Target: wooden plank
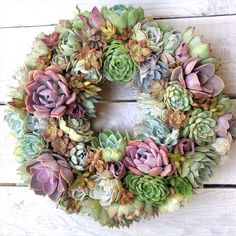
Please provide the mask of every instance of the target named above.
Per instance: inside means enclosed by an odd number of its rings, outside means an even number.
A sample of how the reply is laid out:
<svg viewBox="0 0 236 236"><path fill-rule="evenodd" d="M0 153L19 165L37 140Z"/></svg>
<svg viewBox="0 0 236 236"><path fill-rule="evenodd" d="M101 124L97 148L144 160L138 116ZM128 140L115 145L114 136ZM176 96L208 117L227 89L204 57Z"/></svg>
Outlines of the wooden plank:
<svg viewBox="0 0 236 236"><path fill-rule="evenodd" d="M220 74L224 80L226 85L225 92L232 96L236 96L236 82L235 78L236 64L236 33L235 26L236 16L226 16L225 17L195 18L187 19L189 20L183 19L168 20L171 24L175 25L177 29L184 30L189 25L195 25L197 34L203 35L207 42L211 42L214 53L216 56L221 58L221 65ZM41 31L48 33L52 31L54 27L45 27L0 29L0 52L1 50L0 59L1 62L0 67L0 87L2 88L2 92L0 95L0 102L4 102L8 99L7 96L9 86L12 82L11 77L15 70L20 67L23 62L24 62L25 56L29 51L34 37ZM109 90L111 92L103 94L105 100L132 100L136 99L136 90L129 85L108 85ZM17 40L15 39L17 34Z"/></svg>
<svg viewBox="0 0 236 236"><path fill-rule="evenodd" d="M181 236L185 235L192 236L200 235L209 236L215 235L226 236L231 236L236 235L236 189L216 189L200 190L196 196L182 208L175 213L162 215L154 219L149 220L143 220L139 223L135 223L128 228L115 229L110 229L107 227L102 227L96 222L86 217L78 215L66 215L63 211L56 209L54 204L49 199L34 195L34 193L26 188L20 187L0 187L0 210L0 234L11 236L17 235L22 236L41 236L45 235L50 236L69 236L73 235L82 236L99 236L108 235L121 236L125 235L134 236L150 236L154 235L177 236Z"/></svg>
<svg viewBox="0 0 236 236"><path fill-rule="evenodd" d="M113 130L118 130L122 131L127 130L132 134L134 125L138 123L141 119L138 108L136 103L107 103L106 102L97 104L97 118L92 121L94 130L99 131L105 128L109 128ZM9 131L7 125L3 120L3 111L5 106L0 106L0 128L1 132L0 141L1 145L0 154L1 159L0 166L0 183L22 183L21 179L16 174L16 170L18 165L15 160L13 153L14 148L15 144L15 139L9 135ZM218 169L214 177L209 180L208 184L236 184L236 177L235 173L236 165L236 141L232 146L229 156L231 157L230 161L226 162L226 164Z"/></svg>
<svg viewBox="0 0 236 236"><path fill-rule="evenodd" d="M70 19L76 11L75 7L77 3L82 10L90 10L95 5L100 8L105 5L112 6L117 3L116 1L102 0L96 2L84 0L79 1L75 0L70 0L70 2L59 0L40 0L32 2L31 0L1 0L0 5L0 27L12 27L26 25L26 26L55 24L59 18L66 18ZM180 5L178 0L170 0L166 1L158 0L150 0L146 1L140 0L128 0L130 1L120 0L120 4L132 5L136 7L140 6L144 8L146 14L160 18L190 17L223 15L236 13L236 0L227 1L229 0L183 0Z"/></svg>

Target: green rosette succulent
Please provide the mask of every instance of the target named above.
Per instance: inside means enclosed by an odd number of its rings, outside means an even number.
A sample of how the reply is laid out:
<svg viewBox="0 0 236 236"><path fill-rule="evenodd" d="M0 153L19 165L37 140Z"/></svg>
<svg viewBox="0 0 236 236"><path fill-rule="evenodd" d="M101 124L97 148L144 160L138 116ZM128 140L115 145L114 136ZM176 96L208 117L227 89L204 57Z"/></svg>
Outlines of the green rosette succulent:
<svg viewBox="0 0 236 236"><path fill-rule="evenodd" d="M196 109L189 114L185 122L184 123L184 127L182 131L182 136L187 137L195 142L199 145L201 146L207 144L205 143L210 143L214 141L216 137L215 128L216 130L216 122L211 111L204 111L201 109Z"/></svg>
<svg viewBox="0 0 236 236"><path fill-rule="evenodd" d="M109 206L112 202L116 202L120 199L121 195L122 182L119 180L114 178L111 172L107 170L105 170L105 171L101 173L97 172L98 173L90 177L94 184L94 187L90 189L89 194L89 196L93 199L99 200L101 206Z"/></svg>
<svg viewBox="0 0 236 236"><path fill-rule="evenodd" d="M135 133L136 138L140 140L144 140L147 138L151 138L156 144L166 146L169 148L173 147L176 143L177 145L179 135L179 131L166 124L158 117L155 118L151 116L149 116L140 124L136 126L134 131Z"/></svg>
<svg viewBox="0 0 236 236"><path fill-rule="evenodd" d="M99 133L99 137L92 140L91 145L93 150L102 150L102 158L105 162L110 161L118 161L123 159L125 155L125 148L129 139L129 137L128 133L122 134L118 131L115 133L109 129L105 129L105 130Z"/></svg>
<svg viewBox="0 0 236 236"><path fill-rule="evenodd" d="M24 136L17 141L14 151L14 154L16 157L17 162L22 163L22 164L31 159L38 156L42 150L46 148L46 144L43 138L33 134L25 134Z"/></svg>
<svg viewBox="0 0 236 236"><path fill-rule="evenodd" d="M152 19L145 19L141 22L139 22L135 25L134 30L134 32L132 36L132 38L138 41L144 40L147 42L147 46L154 52L156 53L162 51L163 47L163 40L162 42L163 33L159 27L158 24L158 22Z"/></svg>
<svg viewBox="0 0 236 236"><path fill-rule="evenodd" d="M137 67L136 63L125 47L124 43L121 42L116 40L112 40L111 43L104 48L103 57L103 73L104 75L108 80L120 83L126 83L130 81L135 75L137 71Z"/></svg>
<svg viewBox="0 0 236 236"><path fill-rule="evenodd" d="M171 176L167 178L168 182L169 185L174 188L175 192L183 195L189 197L187 196L192 196L192 186L188 181L187 179L180 176Z"/></svg>
<svg viewBox="0 0 236 236"><path fill-rule="evenodd" d="M110 8L106 7L102 7L101 12L104 18L108 20L117 28L119 32L121 32L125 29L133 26L138 22L142 20L144 16L144 10L141 8L133 8L132 6L128 7L128 8L123 5L119 4L120 5L116 5Z"/></svg>
<svg viewBox="0 0 236 236"><path fill-rule="evenodd" d="M26 121L26 112L12 107L11 107L7 110L6 111L4 116L4 120L7 122L10 129L11 134L12 134L17 138L21 138L26 132L27 134Z"/></svg>
<svg viewBox="0 0 236 236"><path fill-rule="evenodd" d="M201 187L205 181L206 181L213 175L215 170L217 166L217 163L219 159L219 155L215 152L213 148L209 146L203 146L199 147L195 147L195 153L192 155L189 153L186 154L187 159L182 163L181 170L181 177L186 178L193 187L194 188Z"/></svg>
<svg viewBox="0 0 236 236"><path fill-rule="evenodd" d="M169 195L164 203L158 208L160 213L173 213L178 210L181 206L181 205L184 200L184 195L177 193Z"/></svg>
<svg viewBox="0 0 236 236"><path fill-rule="evenodd" d="M192 106L193 100L191 94L177 82L175 80L174 82L170 82L166 89L166 91L164 95L164 101L168 108L172 109L173 110L187 111L191 109L191 104Z"/></svg>
<svg viewBox="0 0 236 236"><path fill-rule="evenodd" d="M161 177L153 177L148 175L144 175L140 176L141 175L135 175L129 172L126 177L125 176L124 182L127 188L136 195L137 199L146 203L154 207L157 207L164 203L166 199L169 194L169 190L165 179Z"/></svg>

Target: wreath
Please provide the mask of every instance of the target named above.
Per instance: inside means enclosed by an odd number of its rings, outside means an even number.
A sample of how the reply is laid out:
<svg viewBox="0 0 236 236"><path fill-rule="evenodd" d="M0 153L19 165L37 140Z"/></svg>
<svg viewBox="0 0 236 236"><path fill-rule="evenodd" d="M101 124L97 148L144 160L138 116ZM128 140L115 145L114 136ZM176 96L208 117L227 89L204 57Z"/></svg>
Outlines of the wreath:
<svg viewBox="0 0 236 236"><path fill-rule="evenodd" d="M5 115L11 132L17 139L14 153L20 166L18 172L23 180L36 194L47 196L68 213L79 213L90 216L95 220L110 227L128 226L134 221L155 216L159 212L173 212L192 196L196 189L211 177L219 163L226 159L233 139L236 135L236 127L235 110L228 97L222 94L224 86L222 79L218 76L219 60L212 56L208 43L203 42L201 37L194 35L194 27L189 27L183 34L162 21L146 17L142 8L127 7L116 4L113 8L103 7L100 12L95 6L91 12L79 10L72 20L61 20L52 34L47 35L42 33L36 37L32 49L23 66L14 76L17 85L13 89L12 98ZM97 134L92 131L90 125L90 118L95 116L95 104L99 98L100 85L107 81L124 84L130 83L139 89L138 100L144 120L135 126L133 135L106 129Z"/></svg>

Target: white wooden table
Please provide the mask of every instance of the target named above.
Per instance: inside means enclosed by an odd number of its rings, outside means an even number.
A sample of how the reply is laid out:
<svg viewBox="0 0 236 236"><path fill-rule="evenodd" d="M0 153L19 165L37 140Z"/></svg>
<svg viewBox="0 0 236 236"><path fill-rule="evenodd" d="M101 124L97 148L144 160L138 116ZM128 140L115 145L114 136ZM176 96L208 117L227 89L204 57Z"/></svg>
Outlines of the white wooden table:
<svg viewBox="0 0 236 236"><path fill-rule="evenodd" d="M164 215L149 221L142 221L138 224L134 224L128 229L110 229L103 227L89 219L75 215L67 215L63 212L55 209L54 205L50 200L35 195L24 185L16 174L17 165L12 154L15 140L9 136L6 125L3 121L3 112L5 108L5 104L8 99L7 95L9 82L13 73L22 63L26 54L29 50L34 36L41 31L48 33L53 30L53 25L61 18L71 18L75 10L75 6L78 2L82 9L90 9L94 5L100 6L105 5L111 6L119 1L112 0L99 0L95 1L83 0L0 0L0 129L0 236L8 236L28 235L33 236L39 235L46 236L50 235L61 236L113 235L128 236L148 236L161 235L168 236L172 235L201 236L217 235L222 236L236 236L236 142L230 153L231 161L221 168L205 187L198 192L191 202L186 204L184 208L173 214ZM178 29L183 30L189 25L196 25L196 32L205 36L205 39L212 43L215 55L221 58L221 74L226 84L226 93L236 99L236 0L137 0L120 0L119 2L143 7L146 13L162 20L170 22ZM127 129L131 131L133 126L139 119L139 112L136 106L136 91L129 86L110 86L102 97L104 101L98 104L98 117L94 126L97 131L105 127L115 129Z"/></svg>

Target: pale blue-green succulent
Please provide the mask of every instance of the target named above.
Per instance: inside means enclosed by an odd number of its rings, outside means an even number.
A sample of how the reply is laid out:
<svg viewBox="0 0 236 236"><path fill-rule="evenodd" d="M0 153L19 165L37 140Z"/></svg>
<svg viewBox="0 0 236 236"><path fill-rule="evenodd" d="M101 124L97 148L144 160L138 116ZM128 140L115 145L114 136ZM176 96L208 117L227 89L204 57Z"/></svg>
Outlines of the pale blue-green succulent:
<svg viewBox="0 0 236 236"><path fill-rule="evenodd" d="M27 134L26 123L26 114L28 114L24 111L16 109L17 108L10 107L5 113L4 120L7 122L10 129L10 132L17 138L21 138L26 132Z"/></svg>
<svg viewBox="0 0 236 236"><path fill-rule="evenodd" d="M48 124L48 121L45 119L38 119L37 117L30 114L29 113L26 117L26 128L30 131L34 133L34 134L41 135L43 131L47 128Z"/></svg>
<svg viewBox="0 0 236 236"><path fill-rule="evenodd" d="M14 151L14 153L16 157L17 162L22 163L22 164L31 159L38 156L42 150L46 148L47 145L46 144L43 138L33 134L25 134L24 136L17 141Z"/></svg>
<svg viewBox="0 0 236 236"><path fill-rule="evenodd" d="M147 138L151 138L156 144L161 145L168 146L166 147L171 148L178 143L179 131L164 123L159 117L155 117L149 116L140 124L138 124L135 128L135 134L137 138L137 139L144 140Z"/></svg>

